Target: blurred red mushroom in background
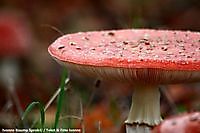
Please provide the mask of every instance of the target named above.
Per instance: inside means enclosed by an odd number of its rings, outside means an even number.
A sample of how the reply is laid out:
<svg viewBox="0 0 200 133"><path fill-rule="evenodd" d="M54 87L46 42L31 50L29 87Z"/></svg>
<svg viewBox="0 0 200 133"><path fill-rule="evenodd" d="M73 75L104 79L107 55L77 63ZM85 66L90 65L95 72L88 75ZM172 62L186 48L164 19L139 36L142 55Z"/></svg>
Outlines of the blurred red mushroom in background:
<svg viewBox="0 0 200 133"><path fill-rule="evenodd" d="M16 83L19 81L20 77L20 71L18 59L26 56L28 53L30 49L31 39L31 33L29 28L28 23L25 17L19 13L15 11L16 12L6 11L0 11L0 83L6 88L6 92L10 95L11 99L7 100L12 103L16 106L16 108L18 113L21 117L23 111L22 111L19 99L17 94L15 88ZM4 111L8 110L9 108L5 109ZM4 105L7 106L7 104Z"/></svg>
<svg viewBox="0 0 200 133"><path fill-rule="evenodd" d="M185 113L177 116L173 116L169 118L164 120L161 124L155 127L152 131L152 133L200 133L200 112L195 112L191 113Z"/></svg>
<svg viewBox="0 0 200 133"><path fill-rule="evenodd" d="M20 57L21 55L25 55L29 52L31 39L30 30L28 27L27 21L24 16L21 15L10 11L1 11L0 14L0 57Z"/></svg>

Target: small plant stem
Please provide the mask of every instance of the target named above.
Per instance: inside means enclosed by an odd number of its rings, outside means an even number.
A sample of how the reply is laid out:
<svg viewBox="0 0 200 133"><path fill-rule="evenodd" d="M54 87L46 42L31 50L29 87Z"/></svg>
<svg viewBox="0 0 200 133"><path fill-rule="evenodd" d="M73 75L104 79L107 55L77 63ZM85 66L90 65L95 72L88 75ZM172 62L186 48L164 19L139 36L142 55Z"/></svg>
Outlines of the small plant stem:
<svg viewBox="0 0 200 133"><path fill-rule="evenodd" d="M44 108L45 113L49 107L53 102L59 94L61 90L61 88L58 88L57 90L49 100L46 104ZM66 88L65 86L64 90L67 91L68 87L67 87L70 82L70 80L68 77L65 81ZM39 120L39 118L35 119L35 120L31 126L32 129Z"/></svg>
<svg viewBox="0 0 200 133"><path fill-rule="evenodd" d="M161 86L160 89L162 95L166 98L167 102L167 103L171 109L171 110L173 114L177 114L178 112L177 106L176 105L171 96L167 90L167 88L163 86Z"/></svg>
<svg viewBox="0 0 200 133"><path fill-rule="evenodd" d="M22 109L18 95L16 93L14 85L14 81L12 79L8 79L8 88L10 89L8 89L11 96L12 100L14 103L14 104L16 107L19 117L21 118L23 114L23 109ZM24 127L27 128L28 128L28 125L26 121L22 121Z"/></svg>
<svg viewBox="0 0 200 133"><path fill-rule="evenodd" d="M58 96L57 107L55 119L54 127L55 131L58 127L60 115L62 107L62 106L64 95L65 81L67 77L67 73L64 67L62 74L61 82L60 87L60 92Z"/></svg>
<svg viewBox="0 0 200 133"><path fill-rule="evenodd" d="M64 35L64 33L56 27L49 24L43 24L40 26L45 27L46 27L51 29L57 32L62 36Z"/></svg>
<svg viewBox="0 0 200 133"><path fill-rule="evenodd" d="M98 133L102 133L101 128L101 121L98 121L98 126L97 130L98 128Z"/></svg>
<svg viewBox="0 0 200 133"><path fill-rule="evenodd" d="M59 94L61 90L61 88L58 88L57 90L46 104L45 107L45 112L48 108L53 102ZM69 82L69 78L67 78L65 82L65 85L67 86ZM65 91L69 88L68 87L65 87L64 89Z"/></svg>
<svg viewBox="0 0 200 133"><path fill-rule="evenodd" d="M83 107L81 99L80 100L80 117L75 115L66 115L60 118L59 120L69 119L73 118L71 119L75 119L80 120L81 125L82 133L85 133L85 126L83 118Z"/></svg>
<svg viewBox="0 0 200 133"><path fill-rule="evenodd" d="M81 123L82 133L85 133L85 127L83 115L83 106L81 98L80 101L80 111Z"/></svg>
<svg viewBox="0 0 200 133"><path fill-rule="evenodd" d="M71 118L79 120L82 120L82 118L75 115L66 115L61 117L60 117L59 121L66 119Z"/></svg>
<svg viewBox="0 0 200 133"><path fill-rule="evenodd" d="M67 114L71 114L70 101L71 100L69 95L66 94L65 99L67 101L66 108L66 112ZM72 124L72 121L70 116L66 121L68 122L66 122L67 124L66 123L67 128L71 128Z"/></svg>
<svg viewBox="0 0 200 133"><path fill-rule="evenodd" d="M87 111L90 106L95 95L96 91L96 89L98 89L101 83L101 81L97 79L95 82L95 83L92 88L92 92L89 98L88 102L86 106L86 109Z"/></svg>

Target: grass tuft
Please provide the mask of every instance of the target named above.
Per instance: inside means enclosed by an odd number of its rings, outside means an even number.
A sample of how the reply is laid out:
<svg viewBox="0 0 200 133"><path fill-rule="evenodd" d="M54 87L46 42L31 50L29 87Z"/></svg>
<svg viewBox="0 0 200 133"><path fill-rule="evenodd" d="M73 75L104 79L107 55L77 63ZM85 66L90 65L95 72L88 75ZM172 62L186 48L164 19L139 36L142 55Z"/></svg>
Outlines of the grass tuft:
<svg viewBox="0 0 200 133"><path fill-rule="evenodd" d="M22 120L24 120L27 115L32 111L35 106L39 108L40 112L41 123L42 131L44 129L45 119L45 115L44 106L39 102L33 102L29 104L22 116Z"/></svg>

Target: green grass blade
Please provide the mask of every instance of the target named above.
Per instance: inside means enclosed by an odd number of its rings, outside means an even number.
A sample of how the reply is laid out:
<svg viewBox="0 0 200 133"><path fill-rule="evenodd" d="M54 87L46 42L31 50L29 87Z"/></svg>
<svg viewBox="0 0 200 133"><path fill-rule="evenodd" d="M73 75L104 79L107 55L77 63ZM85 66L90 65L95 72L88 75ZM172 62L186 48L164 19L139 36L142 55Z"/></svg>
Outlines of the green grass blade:
<svg viewBox="0 0 200 133"><path fill-rule="evenodd" d="M67 72L64 67L62 74L60 86L61 91L60 92L59 97L58 95L57 107L56 114L55 118L54 129L57 129L59 121L60 114L61 112L62 106L64 95L65 80L66 80L67 76Z"/></svg>
<svg viewBox="0 0 200 133"><path fill-rule="evenodd" d="M45 120L45 115L44 106L39 102L31 102L33 103L29 104L22 116L22 119L23 121L28 114L29 113L33 110L34 107L38 107L40 111L41 122L42 130L44 128Z"/></svg>

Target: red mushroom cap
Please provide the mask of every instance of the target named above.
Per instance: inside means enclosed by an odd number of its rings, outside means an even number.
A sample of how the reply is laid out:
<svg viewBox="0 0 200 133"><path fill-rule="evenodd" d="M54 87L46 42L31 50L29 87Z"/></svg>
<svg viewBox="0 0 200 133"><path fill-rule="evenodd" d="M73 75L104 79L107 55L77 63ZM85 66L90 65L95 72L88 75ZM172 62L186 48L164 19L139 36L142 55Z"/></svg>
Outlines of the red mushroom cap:
<svg viewBox="0 0 200 133"><path fill-rule="evenodd" d="M28 52L28 50L30 46L30 33L29 29L27 25L26 19L22 16L18 14L11 12L2 11L1 13L0 11L0 56L18 56L23 55Z"/></svg>
<svg viewBox="0 0 200 133"><path fill-rule="evenodd" d="M189 82L195 82L200 80L200 33L196 32L171 31L157 30L137 30L134 29L130 30L103 31L95 32L90 32L69 34L59 38L48 48L49 53L61 64L67 67L69 70L76 71L90 77L96 77L103 79L119 81L132 83L134 81L147 84L167 84Z"/></svg>
<svg viewBox="0 0 200 133"><path fill-rule="evenodd" d="M193 113L188 113L176 116L166 119L159 125L153 129L152 133L200 133L200 112L195 112Z"/></svg>
<svg viewBox="0 0 200 133"><path fill-rule="evenodd" d="M78 33L66 35L60 38L53 43L48 49L50 54L54 57L59 60L73 63L78 64L95 66L110 67L135 68L159 68L169 70L177 70L177 68L180 70L200 70L200 33L196 32L192 32L155 30L137 30L128 30L106 31L94 32Z"/></svg>

